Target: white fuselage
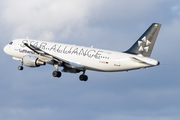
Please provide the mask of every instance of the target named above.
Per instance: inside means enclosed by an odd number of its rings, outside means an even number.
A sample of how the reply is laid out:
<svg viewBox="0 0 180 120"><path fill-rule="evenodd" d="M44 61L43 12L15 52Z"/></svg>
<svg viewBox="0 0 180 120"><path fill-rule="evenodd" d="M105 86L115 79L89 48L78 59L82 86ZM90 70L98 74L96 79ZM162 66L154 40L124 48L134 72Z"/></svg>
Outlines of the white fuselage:
<svg viewBox="0 0 180 120"><path fill-rule="evenodd" d="M150 67L158 65L159 63L158 61L139 55L133 55L131 54L118 52L99 49L91 48L80 46L71 45L52 42L49 42L26 39L17 39L12 41L14 42L11 44L6 45L4 49L5 53L6 53L11 56L15 59L20 60L22 60L25 55L32 55L36 56L36 53L31 50L23 44L26 43L31 44L52 55L63 59L73 63L73 64L76 63L77 64L73 67L78 68L85 67L82 69L85 69L97 71L111 72L118 71L125 71Z"/></svg>

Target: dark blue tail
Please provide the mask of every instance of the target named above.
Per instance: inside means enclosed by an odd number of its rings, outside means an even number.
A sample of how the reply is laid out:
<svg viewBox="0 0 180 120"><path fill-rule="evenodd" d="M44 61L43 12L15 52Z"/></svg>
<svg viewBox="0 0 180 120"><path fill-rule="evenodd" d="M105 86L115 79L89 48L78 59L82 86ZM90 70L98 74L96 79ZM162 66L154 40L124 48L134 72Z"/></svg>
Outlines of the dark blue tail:
<svg viewBox="0 0 180 120"><path fill-rule="evenodd" d="M135 43L130 49L125 52L125 53L136 54L136 55L140 54L144 56L145 57L150 57L152 51L156 40L158 34L161 26L161 24L155 23L153 23L145 32Z"/></svg>

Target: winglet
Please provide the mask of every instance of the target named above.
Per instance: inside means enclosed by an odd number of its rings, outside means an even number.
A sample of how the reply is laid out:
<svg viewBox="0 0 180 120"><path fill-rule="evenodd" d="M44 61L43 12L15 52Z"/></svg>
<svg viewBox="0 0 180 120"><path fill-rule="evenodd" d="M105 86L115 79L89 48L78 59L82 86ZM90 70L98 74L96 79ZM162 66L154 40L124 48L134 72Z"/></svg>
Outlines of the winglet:
<svg viewBox="0 0 180 120"><path fill-rule="evenodd" d="M126 53L134 54L138 55L140 54L144 56L145 57L150 57L152 51L156 40L158 34L161 26L161 24L155 23L153 23L144 33L134 44L130 49L125 52Z"/></svg>

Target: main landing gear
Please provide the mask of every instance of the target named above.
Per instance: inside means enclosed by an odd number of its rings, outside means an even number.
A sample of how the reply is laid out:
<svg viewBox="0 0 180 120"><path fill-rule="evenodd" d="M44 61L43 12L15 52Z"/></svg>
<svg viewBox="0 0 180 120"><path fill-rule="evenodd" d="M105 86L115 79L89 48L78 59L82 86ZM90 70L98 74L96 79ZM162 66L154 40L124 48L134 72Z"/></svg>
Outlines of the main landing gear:
<svg viewBox="0 0 180 120"><path fill-rule="evenodd" d="M60 78L61 76L61 72L59 71L55 71L52 73L53 77L57 77Z"/></svg>
<svg viewBox="0 0 180 120"><path fill-rule="evenodd" d="M54 64L55 69L56 68L55 72L54 70L52 74L53 76L54 77L60 78L62 74L61 73L58 69L59 65L58 64ZM81 71L83 71L83 74L79 76L80 81L87 81L88 80L88 76L86 75L85 74L86 70L85 69ZM21 63L21 66L18 67L19 70L23 70L23 60Z"/></svg>
<svg viewBox="0 0 180 120"><path fill-rule="evenodd" d="M87 81L88 80L88 76L86 74L85 76L85 71L87 70L83 70L83 74L79 76L79 79L82 81Z"/></svg>
<svg viewBox="0 0 180 120"><path fill-rule="evenodd" d="M56 69L57 70L52 73L53 77L57 77L60 78L61 77L61 73L58 69L58 64L54 64L54 66Z"/></svg>

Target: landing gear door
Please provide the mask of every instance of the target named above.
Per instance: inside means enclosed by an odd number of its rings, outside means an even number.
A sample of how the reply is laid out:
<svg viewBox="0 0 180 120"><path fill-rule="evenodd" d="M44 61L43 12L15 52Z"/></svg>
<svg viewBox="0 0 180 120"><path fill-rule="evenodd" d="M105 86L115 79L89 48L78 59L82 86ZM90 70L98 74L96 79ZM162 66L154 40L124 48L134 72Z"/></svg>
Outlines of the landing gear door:
<svg viewBox="0 0 180 120"><path fill-rule="evenodd" d="M114 62L114 66L120 66L120 60L121 56L119 55L117 55L115 61Z"/></svg>

